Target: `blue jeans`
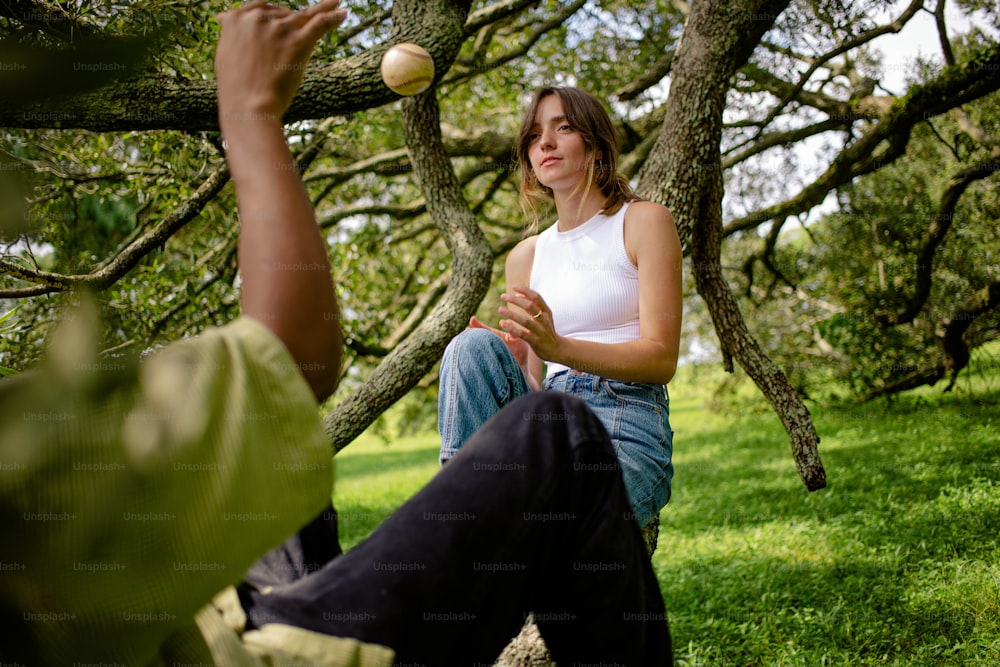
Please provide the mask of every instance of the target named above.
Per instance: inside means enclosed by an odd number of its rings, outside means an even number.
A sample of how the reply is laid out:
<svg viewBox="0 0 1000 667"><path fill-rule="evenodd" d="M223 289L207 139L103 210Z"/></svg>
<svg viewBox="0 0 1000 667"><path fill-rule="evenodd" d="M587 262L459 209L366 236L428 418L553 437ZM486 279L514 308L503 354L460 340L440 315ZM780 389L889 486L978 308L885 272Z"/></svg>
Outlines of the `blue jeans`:
<svg viewBox="0 0 1000 667"><path fill-rule="evenodd" d="M663 385L617 381L586 373L570 370L545 379L542 389L573 394L584 400L607 430L618 459L635 518L641 527L653 519L669 500L673 473L672 458L672 431L669 424L669 402ZM451 458L480 427L507 404L530 391L522 372L506 344L496 335L485 329L468 329L453 339L446 349L441 366L439 388L439 428L442 438L441 463Z"/></svg>

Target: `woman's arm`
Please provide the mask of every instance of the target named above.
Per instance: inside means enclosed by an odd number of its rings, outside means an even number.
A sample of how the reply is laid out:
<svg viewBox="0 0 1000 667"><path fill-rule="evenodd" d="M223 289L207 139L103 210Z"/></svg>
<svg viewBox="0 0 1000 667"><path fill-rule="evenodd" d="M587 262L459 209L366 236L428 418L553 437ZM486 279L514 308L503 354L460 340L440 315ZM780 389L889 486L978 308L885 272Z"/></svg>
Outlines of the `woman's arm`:
<svg viewBox="0 0 1000 667"><path fill-rule="evenodd" d="M628 208L625 221L625 246L630 258L638 266L640 335L638 339L627 343L609 344L578 340L556 335L550 314L542 296L527 287L527 275L508 272L508 292L501 297L516 308L501 308L501 328L527 342L536 358L563 364L575 369L619 380L665 384L673 377L677 365L682 314L682 258L680 240L671 215L665 207L651 202L636 202ZM537 318L531 317L539 311L543 314Z"/></svg>
<svg viewBox="0 0 1000 667"><path fill-rule="evenodd" d="M514 285L529 285L537 236L533 236L523 240L509 252L505 265L505 282L509 292ZM529 386L534 391L540 390L542 380L544 376L544 362L529 345L525 344L525 358L521 366ZM522 340L506 332L502 332L509 345ZM533 314L538 311L533 311L527 315Z"/></svg>

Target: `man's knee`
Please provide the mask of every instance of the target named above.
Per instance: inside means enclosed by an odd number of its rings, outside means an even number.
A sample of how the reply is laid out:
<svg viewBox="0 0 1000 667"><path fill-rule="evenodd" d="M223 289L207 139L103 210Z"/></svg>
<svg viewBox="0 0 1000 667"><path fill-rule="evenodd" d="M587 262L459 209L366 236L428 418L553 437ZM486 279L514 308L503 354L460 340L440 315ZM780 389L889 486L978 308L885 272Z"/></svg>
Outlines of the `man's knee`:
<svg viewBox="0 0 1000 667"><path fill-rule="evenodd" d="M594 418L593 413L582 399L567 393L556 391L538 391L527 394L510 405L516 406L523 419L536 424L556 424L575 425Z"/></svg>
<svg viewBox="0 0 1000 667"><path fill-rule="evenodd" d="M606 431L594 414L583 400L575 396L557 391L535 391L519 398L502 411L510 429L516 424L526 427L533 439L543 444L550 442L578 443L585 442L601 443L608 439Z"/></svg>

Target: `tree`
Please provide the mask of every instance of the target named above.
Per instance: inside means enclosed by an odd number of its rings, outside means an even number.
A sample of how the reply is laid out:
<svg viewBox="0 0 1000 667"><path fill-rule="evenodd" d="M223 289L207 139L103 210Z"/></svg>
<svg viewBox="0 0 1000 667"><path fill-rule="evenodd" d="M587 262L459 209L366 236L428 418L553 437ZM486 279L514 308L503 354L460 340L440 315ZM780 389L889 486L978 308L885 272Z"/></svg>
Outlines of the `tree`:
<svg viewBox="0 0 1000 667"><path fill-rule="evenodd" d="M914 128L909 154L917 159L896 162L843 188L835 211L816 221L788 247L774 248L774 280L753 284L745 277L739 282L753 294L751 311L763 328L775 327L788 342L793 337L798 344L778 347L776 339L767 342L784 367L808 370L797 378L800 387L812 385L821 392L820 375L834 378L861 399L890 395L923 384L934 384L950 375L945 391L953 388L972 351L997 336L996 286L999 271L996 192L997 140L982 132L967 133L968 128L995 127L997 108L995 95Z"/></svg>
<svg viewBox="0 0 1000 667"><path fill-rule="evenodd" d="M338 449L431 372L444 345L476 310L491 318L496 299L487 296L498 260L520 238L510 160L516 114L526 92L542 82L574 82L610 100L620 122L625 168L636 177L641 193L669 205L677 218L697 288L710 313L727 367L735 360L752 376L787 426L801 477L811 490L825 484L815 433L803 402L747 326L722 264L722 246L771 269L785 224L866 175L882 171L907 153L915 128L993 94L1000 85L1000 47L985 29L967 36L968 46L953 53L942 0L935 8L945 65L928 71L904 91L881 89L876 41L925 12L920 1L899 8L874 1L849 5L830 2L645 3L502 0L492 3L399 0L391 8L374 1L352 5L354 20L336 42L323 45L289 114L289 138L331 244L331 258L340 282L350 358L343 374L350 395L337 399L325 421ZM216 127L210 63L213 6L180 9L169 3L99 5L22 0L0 9L0 35L39 51L73 50L79 34L128 40L157 29L168 33L141 68L93 92L0 105L5 134L5 172L21 175L31 186L25 218L35 229L15 236L0 263L0 298L18 301L18 335L4 340L0 365L22 368L37 356L58 294L78 285L99 290L107 307L107 354L148 347L235 315L232 205ZM379 81L378 60L386 48L399 40L422 43L435 59L437 88L401 103ZM776 161L799 161L798 147L811 138L827 144L813 159L824 167L808 181L790 172L780 186L760 182ZM101 56L77 68L85 75L126 65L116 56ZM989 294L971 307L985 313L996 307ZM998 24L996 7L983 6L978 15ZM723 199L726 191L743 195L738 203Z"/></svg>

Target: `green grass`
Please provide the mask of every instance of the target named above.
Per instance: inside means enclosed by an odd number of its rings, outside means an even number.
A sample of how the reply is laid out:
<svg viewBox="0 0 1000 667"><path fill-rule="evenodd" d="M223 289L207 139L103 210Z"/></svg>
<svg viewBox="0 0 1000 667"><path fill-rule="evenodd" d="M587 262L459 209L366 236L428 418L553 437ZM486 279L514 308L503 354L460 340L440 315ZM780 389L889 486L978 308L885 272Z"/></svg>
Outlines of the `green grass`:
<svg viewBox="0 0 1000 667"><path fill-rule="evenodd" d="M939 388L917 391L893 402L838 409L812 406L829 487L810 494L798 479L784 432L773 412L753 410L744 417L719 414L706 409L715 370L685 368L670 386L676 473L672 500L661 515L662 529L653 562L670 617L679 665L1000 665L1000 461L997 370L984 366L969 374L980 383L943 396ZM345 546L354 544L435 474L438 439L435 433L386 444L374 437L364 436L338 456L337 503Z"/></svg>

